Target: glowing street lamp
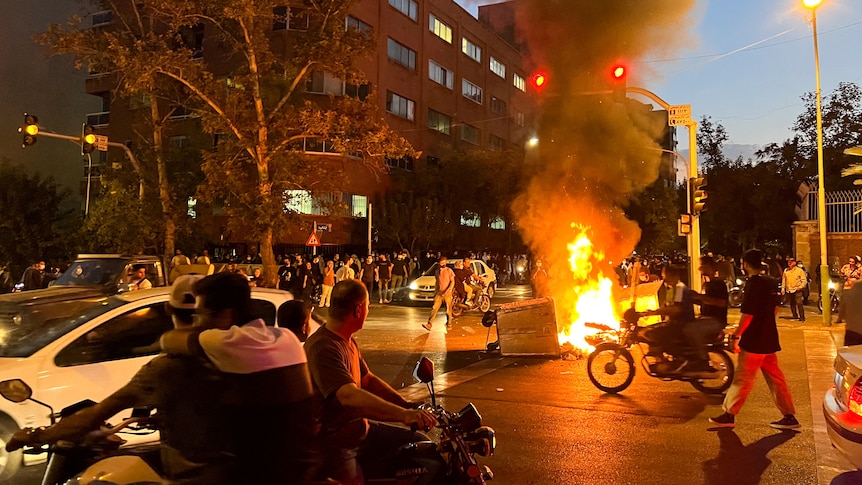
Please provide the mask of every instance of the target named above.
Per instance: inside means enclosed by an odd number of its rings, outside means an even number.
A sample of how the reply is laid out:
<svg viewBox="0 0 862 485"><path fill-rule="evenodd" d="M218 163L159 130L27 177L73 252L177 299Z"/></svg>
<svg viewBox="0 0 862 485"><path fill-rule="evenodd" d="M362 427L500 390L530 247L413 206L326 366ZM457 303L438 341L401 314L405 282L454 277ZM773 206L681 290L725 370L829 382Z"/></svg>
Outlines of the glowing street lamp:
<svg viewBox="0 0 862 485"><path fill-rule="evenodd" d="M823 135L821 93L821 81L819 61L819 53L816 16L816 8L821 4L823 0L802 0L803 5L811 11L811 21L813 32L816 90L815 96L816 102L817 159L818 163L818 225L820 237L820 268L821 282L820 295L821 301L829 295L828 285L830 281L830 275L827 256L827 237L825 191L825 176L823 154ZM831 305L823 304L823 317L824 325L831 326Z"/></svg>

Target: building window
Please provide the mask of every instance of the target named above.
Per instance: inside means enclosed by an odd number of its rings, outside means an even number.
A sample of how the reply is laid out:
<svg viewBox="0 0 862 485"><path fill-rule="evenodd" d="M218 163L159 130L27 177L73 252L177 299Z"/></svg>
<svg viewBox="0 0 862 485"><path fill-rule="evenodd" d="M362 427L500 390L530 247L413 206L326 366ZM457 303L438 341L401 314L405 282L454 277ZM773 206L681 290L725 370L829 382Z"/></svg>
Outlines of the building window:
<svg viewBox="0 0 862 485"><path fill-rule="evenodd" d="M513 76L513 84L515 87L523 92L526 92L526 84L525 79L516 73L514 73Z"/></svg>
<svg viewBox="0 0 862 485"><path fill-rule="evenodd" d="M427 156L426 159L426 165L429 167L433 167L435 168L440 166L440 158L435 156Z"/></svg>
<svg viewBox="0 0 862 485"><path fill-rule="evenodd" d="M452 28L448 25L440 20L435 16L432 13L429 17L429 27L430 31L445 41L450 44L452 43Z"/></svg>
<svg viewBox="0 0 862 485"><path fill-rule="evenodd" d="M415 165L415 161L413 157L407 156L395 159L386 157L386 164L391 168L396 168L405 170L410 171L414 171Z"/></svg>
<svg viewBox="0 0 862 485"><path fill-rule="evenodd" d="M408 99L387 90L387 95L386 108L387 112L406 119L412 121L414 120L414 113L415 105L414 101Z"/></svg>
<svg viewBox="0 0 862 485"><path fill-rule="evenodd" d="M389 4L411 19L417 22L418 16L418 5L416 1L412 0L389 0Z"/></svg>
<svg viewBox="0 0 862 485"><path fill-rule="evenodd" d="M481 48L470 41L465 37L462 40L462 52L469 57L477 62L481 62Z"/></svg>
<svg viewBox="0 0 862 485"><path fill-rule="evenodd" d="M356 18L351 16L347 16L345 20L345 29L348 30L354 29L360 32L365 33L370 33L372 30L371 26Z"/></svg>
<svg viewBox="0 0 862 485"><path fill-rule="evenodd" d="M338 96L344 95L344 82L340 79L324 71L312 71L309 76L306 82L306 92L318 94L332 94Z"/></svg>
<svg viewBox="0 0 862 485"><path fill-rule="evenodd" d="M466 211L460 215L460 225L468 227L475 227L477 228L481 226L481 219L478 214L470 211Z"/></svg>
<svg viewBox="0 0 862 485"><path fill-rule="evenodd" d="M100 26L111 24L113 19L113 12L110 10L106 10L102 11L93 13L91 19L92 21L91 26L95 27Z"/></svg>
<svg viewBox="0 0 862 485"><path fill-rule="evenodd" d="M507 115L506 108L507 107L506 102L492 95L490 102L490 108L493 113L501 115Z"/></svg>
<svg viewBox="0 0 862 485"><path fill-rule="evenodd" d="M309 29L310 17L309 9L292 6L278 6L273 9L273 30L295 30L304 31Z"/></svg>
<svg viewBox="0 0 862 485"><path fill-rule="evenodd" d="M368 205L368 200L367 196L359 195L351 195L351 216L359 218L365 218L366 216Z"/></svg>
<svg viewBox="0 0 862 485"><path fill-rule="evenodd" d="M478 145L480 141L480 130L472 125L466 124L461 125L461 140Z"/></svg>
<svg viewBox="0 0 862 485"><path fill-rule="evenodd" d="M489 226L491 229L500 230L505 230L506 228L506 224L504 219L498 216L497 216L490 220Z"/></svg>
<svg viewBox="0 0 862 485"><path fill-rule="evenodd" d="M351 97L356 98L364 102L371 93L371 84L366 83L361 85L351 84L345 84L345 95Z"/></svg>
<svg viewBox="0 0 862 485"><path fill-rule="evenodd" d="M482 104L482 88L474 84L467 80L462 78L462 92L463 96L479 104Z"/></svg>
<svg viewBox="0 0 862 485"><path fill-rule="evenodd" d="M388 40L388 58L412 70L416 70L416 52L413 50L405 46L390 38Z"/></svg>
<svg viewBox="0 0 862 485"><path fill-rule="evenodd" d="M454 77L454 72L443 67L431 60L429 60L429 79L449 89L453 89Z"/></svg>
<svg viewBox="0 0 862 485"><path fill-rule="evenodd" d="M504 151L506 143L504 139L495 135L491 134L489 137L489 149L493 151Z"/></svg>
<svg viewBox="0 0 862 485"><path fill-rule="evenodd" d="M448 135L450 134L451 121L451 117L429 108L428 113L428 127L435 130Z"/></svg>
<svg viewBox="0 0 862 485"><path fill-rule="evenodd" d="M515 110L513 110L512 117L515 123L519 126L524 126L525 124L525 116L522 112Z"/></svg>
<svg viewBox="0 0 862 485"><path fill-rule="evenodd" d="M492 56L490 58L490 69L493 73L502 78L505 79L506 75L506 66L498 60Z"/></svg>

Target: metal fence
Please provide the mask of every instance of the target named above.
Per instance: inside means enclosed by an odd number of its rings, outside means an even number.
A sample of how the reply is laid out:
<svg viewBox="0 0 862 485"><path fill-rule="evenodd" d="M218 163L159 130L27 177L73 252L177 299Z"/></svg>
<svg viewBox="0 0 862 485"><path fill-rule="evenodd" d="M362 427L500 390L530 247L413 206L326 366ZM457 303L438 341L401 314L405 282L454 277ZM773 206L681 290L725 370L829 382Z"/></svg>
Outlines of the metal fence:
<svg viewBox="0 0 862 485"><path fill-rule="evenodd" d="M826 219L827 233L855 233L862 232L862 190L853 190L830 192L826 193ZM801 206L798 211L799 220L818 220L818 207L817 198L818 192L814 190L809 192L802 197Z"/></svg>

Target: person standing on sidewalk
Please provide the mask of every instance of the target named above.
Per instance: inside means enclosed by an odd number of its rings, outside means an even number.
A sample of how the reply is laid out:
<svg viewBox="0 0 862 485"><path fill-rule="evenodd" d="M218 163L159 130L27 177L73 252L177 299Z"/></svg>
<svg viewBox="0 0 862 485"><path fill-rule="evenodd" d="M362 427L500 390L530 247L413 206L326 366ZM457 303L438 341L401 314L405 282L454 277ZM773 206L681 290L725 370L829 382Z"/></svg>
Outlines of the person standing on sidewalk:
<svg viewBox="0 0 862 485"><path fill-rule="evenodd" d="M436 279L436 290L432 310L427 322L421 325L427 330L431 331L434 319L444 301L446 304L446 330L450 329L450 323L453 317L452 314L453 295L456 279L453 270L447 266L448 258L442 255L438 260L438 268L435 273Z"/></svg>
<svg viewBox="0 0 862 485"><path fill-rule="evenodd" d="M708 419L712 425L720 427L735 427L735 417L740 411L753 387L758 369L762 372L776 405L783 415L783 419L770 423L770 426L779 429L790 429L799 428L800 424L795 417L795 409L790 390L784 375L778 364L776 352L781 351L775 317L778 297L774 280L761 274L762 266L762 254L760 250L750 249L743 257L744 268L749 276L742 305L740 322L732 338L734 343L734 351L739 353L738 363L733 383L728 391L723 405L725 412L719 416Z"/></svg>
<svg viewBox="0 0 862 485"><path fill-rule="evenodd" d="M782 278L782 295L787 295L787 301L790 307L792 314L792 319L796 319L801 322L805 322L804 308L802 304L803 291L807 284L807 275L804 270L798 267L794 258L791 257L787 259L788 267L783 271Z"/></svg>

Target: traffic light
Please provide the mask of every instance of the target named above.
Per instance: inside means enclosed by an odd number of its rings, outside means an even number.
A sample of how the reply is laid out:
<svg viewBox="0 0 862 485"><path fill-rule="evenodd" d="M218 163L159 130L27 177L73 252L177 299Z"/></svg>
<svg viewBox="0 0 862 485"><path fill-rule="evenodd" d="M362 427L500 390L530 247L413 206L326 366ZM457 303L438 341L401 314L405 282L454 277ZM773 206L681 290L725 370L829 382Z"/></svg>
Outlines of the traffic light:
<svg viewBox="0 0 862 485"><path fill-rule="evenodd" d="M691 200L690 201L690 209L692 215L697 215L706 210L705 206L708 195L705 188L707 183L706 177L693 177L689 179L690 186L689 191Z"/></svg>
<svg viewBox="0 0 862 485"><path fill-rule="evenodd" d="M81 147L81 154L83 155L88 154L94 151L95 147L96 140L96 136L94 130L91 126L85 124L82 128Z"/></svg>
<svg viewBox="0 0 862 485"><path fill-rule="evenodd" d="M39 130L38 123L38 117L24 113L24 126L19 128L18 130L22 135L22 147L26 147L36 143Z"/></svg>
<svg viewBox="0 0 862 485"><path fill-rule="evenodd" d="M616 64L612 66L610 73L611 77L611 85L612 95L614 102L621 103L626 99L626 89L627 67L623 64Z"/></svg>
<svg viewBox="0 0 862 485"><path fill-rule="evenodd" d="M540 92L546 87L548 78L544 72L540 71L534 74L530 79L531 85L535 91Z"/></svg>

